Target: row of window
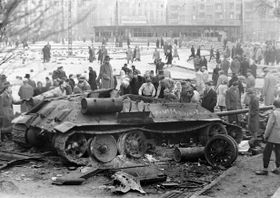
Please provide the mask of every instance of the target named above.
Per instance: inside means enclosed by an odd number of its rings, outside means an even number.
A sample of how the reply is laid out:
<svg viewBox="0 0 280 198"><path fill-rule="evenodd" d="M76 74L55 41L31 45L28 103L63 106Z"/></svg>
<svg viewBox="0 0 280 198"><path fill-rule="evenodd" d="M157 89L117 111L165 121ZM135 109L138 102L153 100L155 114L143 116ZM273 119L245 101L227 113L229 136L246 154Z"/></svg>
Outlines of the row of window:
<svg viewBox="0 0 280 198"><path fill-rule="evenodd" d="M162 29L164 30L156 29L158 30L150 29L146 29L136 28L130 31L133 38L134 37L154 37L167 36L178 37L181 35L193 37L199 37L203 35L207 37L218 37L219 33L214 30L208 32L203 28L198 29L182 30L183 31L178 30L172 31L174 30ZM96 37L105 37L107 38L112 37L117 35L117 33L113 31L105 31L99 32L101 31L96 31L95 34ZM220 27L218 31L224 31L233 33L237 33L239 31L235 28L229 28L223 27L225 28ZM118 33L118 35L124 36L125 34L123 31Z"/></svg>

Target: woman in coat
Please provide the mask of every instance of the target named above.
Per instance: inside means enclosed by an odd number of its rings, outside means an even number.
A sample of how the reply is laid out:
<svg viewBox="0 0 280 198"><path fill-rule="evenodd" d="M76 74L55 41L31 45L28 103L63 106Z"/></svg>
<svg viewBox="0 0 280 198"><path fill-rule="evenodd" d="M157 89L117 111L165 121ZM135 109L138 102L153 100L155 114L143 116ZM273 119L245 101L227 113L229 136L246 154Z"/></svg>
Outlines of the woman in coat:
<svg viewBox="0 0 280 198"><path fill-rule="evenodd" d="M272 104L275 98L276 91L277 85L277 77L275 75L275 71L270 72L269 73L267 68L264 68L264 72L268 72L265 77L264 80L263 90L264 104L267 106Z"/></svg>
<svg viewBox="0 0 280 198"><path fill-rule="evenodd" d="M256 172L257 175L268 175L268 168L272 151L273 150L275 151L275 155L276 159L275 158L276 165L276 169L272 171L275 174L280 174L280 100L274 100L273 104L275 108L273 112L270 115L266 128L264 136L264 140L267 141L266 145L263 152L263 170L259 171Z"/></svg>
<svg viewBox="0 0 280 198"><path fill-rule="evenodd" d="M222 81L222 83L218 86L217 91L217 104L222 112L226 107L226 101L225 103L226 97L226 92L228 88L227 83L227 81Z"/></svg>
<svg viewBox="0 0 280 198"><path fill-rule="evenodd" d="M0 90L0 119L2 119L2 126L0 126L0 128L3 127L3 128L11 126L11 122L14 116L13 111L13 100L11 87L9 82L5 82L2 88L2 90Z"/></svg>

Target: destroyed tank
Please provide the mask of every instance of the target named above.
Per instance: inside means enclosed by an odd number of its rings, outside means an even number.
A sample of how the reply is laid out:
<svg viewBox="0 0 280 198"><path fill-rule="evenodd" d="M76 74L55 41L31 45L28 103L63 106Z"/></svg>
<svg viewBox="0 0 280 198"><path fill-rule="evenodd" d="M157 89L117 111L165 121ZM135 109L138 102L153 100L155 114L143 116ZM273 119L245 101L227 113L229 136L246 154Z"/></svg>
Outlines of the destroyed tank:
<svg viewBox="0 0 280 198"><path fill-rule="evenodd" d="M206 146L207 154L206 158L210 164L228 166L237 158L237 144L242 140L242 131L240 127L225 122L217 115L208 111L198 104L190 103L169 102L162 99L154 99L140 96L130 95L126 95L121 97L111 98L112 90L98 90L87 93L53 98L48 98L45 96L33 98L34 106L31 110L21 115L13 120L13 128L12 133L14 142L26 147L34 146L55 149L57 153L69 162L81 165L85 164L91 159L101 162L108 162L115 158L118 154L123 154L135 158L139 158L143 156L147 150L159 145L195 145ZM211 138L215 137L219 134L223 134L218 136L211 143Z"/></svg>

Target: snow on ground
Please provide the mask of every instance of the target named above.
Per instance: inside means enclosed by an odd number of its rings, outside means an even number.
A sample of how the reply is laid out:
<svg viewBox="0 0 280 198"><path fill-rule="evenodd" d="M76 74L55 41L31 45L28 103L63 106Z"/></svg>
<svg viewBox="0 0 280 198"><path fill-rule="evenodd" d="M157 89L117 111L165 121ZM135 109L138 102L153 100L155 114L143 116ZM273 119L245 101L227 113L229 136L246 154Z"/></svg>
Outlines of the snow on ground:
<svg viewBox="0 0 280 198"><path fill-rule="evenodd" d="M91 43L75 42L73 44L73 56L68 57L67 52L67 45L51 43L52 47L51 54L51 61L48 63L43 63L41 50L45 42L41 42L30 46L28 50L16 50L14 58L3 64L0 68L0 73L4 73L8 78L9 81L14 85L13 92L15 99L18 99L18 91L20 83L16 76L24 77L26 73L30 73L32 80L45 82L45 77L49 76L50 78L53 71L59 66L63 66L67 75L72 74L82 74L88 76L88 67L91 66L98 74L100 66L95 60L92 64L88 60L88 47ZM174 58L173 62L174 66L167 68L171 73L172 78L181 79L193 78L195 77L193 61L186 62L190 54L190 49L185 48L181 48L177 50L181 59ZM112 58L110 62L114 70L114 74L119 74L122 66L126 61L126 46L123 48L115 48L112 44L108 44L107 48L110 56ZM141 60L133 63L141 72L143 74L149 70L155 70L155 66L150 63L153 63L152 55L155 47L148 47L141 45ZM215 61L211 61L208 65L209 72L212 72L215 67ZM209 51L201 49L201 54L209 60ZM262 87L263 79L257 79L256 86L258 87ZM165 58L162 49L160 49L160 54L163 61L165 62ZM100 44L94 44L96 51ZM257 75L262 76L260 68ZM134 44L130 47L134 48ZM131 62L128 67L131 67Z"/></svg>

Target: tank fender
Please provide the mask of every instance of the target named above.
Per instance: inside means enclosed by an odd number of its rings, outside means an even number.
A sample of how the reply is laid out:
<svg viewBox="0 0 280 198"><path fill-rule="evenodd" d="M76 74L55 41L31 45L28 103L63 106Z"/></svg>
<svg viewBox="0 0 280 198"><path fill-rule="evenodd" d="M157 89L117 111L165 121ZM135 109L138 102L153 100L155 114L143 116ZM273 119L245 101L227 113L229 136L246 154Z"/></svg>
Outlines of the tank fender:
<svg viewBox="0 0 280 198"><path fill-rule="evenodd" d="M29 126L31 122L35 116L33 115L27 115L23 114L17 117L12 120L12 124L26 124L24 125Z"/></svg>
<svg viewBox="0 0 280 198"><path fill-rule="evenodd" d="M54 129L62 133L64 133L70 130L76 126L76 125L71 122L64 122L54 127Z"/></svg>

